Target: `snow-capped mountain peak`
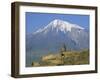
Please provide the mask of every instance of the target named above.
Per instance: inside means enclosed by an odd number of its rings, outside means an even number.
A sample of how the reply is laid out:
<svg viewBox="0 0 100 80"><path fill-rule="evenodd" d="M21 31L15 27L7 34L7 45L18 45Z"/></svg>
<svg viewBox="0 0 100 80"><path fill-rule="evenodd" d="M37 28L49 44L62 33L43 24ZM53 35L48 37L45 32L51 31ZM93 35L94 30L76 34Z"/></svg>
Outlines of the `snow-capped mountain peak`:
<svg viewBox="0 0 100 80"><path fill-rule="evenodd" d="M89 32L88 32L83 28L76 24L69 23L69 22L57 19L56 19L52 21L49 24L43 28L39 29L35 32L31 34L26 36L26 45L27 45L26 47L28 51L31 51L35 53L41 52L41 54L44 53L42 54L47 53L53 52L57 51L55 52L59 51L59 48L60 50L62 44L65 44L67 46L67 50L76 50L89 49Z"/></svg>
<svg viewBox="0 0 100 80"><path fill-rule="evenodd" d="M65 33L68 31L71 31L73 29L71 28L78 29L82 30L85 29L76 24L73 24L69 22L58 19L54 19L56 20L51 21L47 26L41 29L40 29L33 33L34 34L43 32L46 33L51 30L51 31L54 30L58 32L59 31L61 31Z"/></svg>

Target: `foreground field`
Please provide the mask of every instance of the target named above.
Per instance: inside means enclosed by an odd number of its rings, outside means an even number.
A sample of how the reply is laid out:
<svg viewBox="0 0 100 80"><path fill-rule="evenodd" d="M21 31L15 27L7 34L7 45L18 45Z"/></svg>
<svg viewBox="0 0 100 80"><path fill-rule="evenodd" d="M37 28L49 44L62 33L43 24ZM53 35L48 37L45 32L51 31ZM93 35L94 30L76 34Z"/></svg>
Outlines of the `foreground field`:
<svg viewBox="0 0 100 80"><path fill-rule="evenodd" d="M32 66L54 66L67 65L76 65L89 64L89 50L84 50L80 51L64 51L57 54L53 54L51 53L47 55L41 57L41 61L37 62L32 61L34 62L32 62Z"/></svg>

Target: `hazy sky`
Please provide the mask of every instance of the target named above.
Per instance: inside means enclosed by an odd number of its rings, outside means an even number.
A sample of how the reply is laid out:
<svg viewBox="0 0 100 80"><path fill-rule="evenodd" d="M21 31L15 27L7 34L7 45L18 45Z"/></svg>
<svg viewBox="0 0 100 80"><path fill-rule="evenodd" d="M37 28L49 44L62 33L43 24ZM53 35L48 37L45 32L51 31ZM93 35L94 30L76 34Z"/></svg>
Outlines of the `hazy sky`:
<svg viewBox="0 0 100 80"><path fill-rule="evenodd" d="M82 27L87 28L85 29L89 29L89 15L79 15L65 14L59 14L45 13L40 13L26 12L25 17L26 15L26 33L30 33L35 31L40 28L44 27L49 24L49 23L55 19L59 19L70 22L70 23L77 24Z"/></svg>

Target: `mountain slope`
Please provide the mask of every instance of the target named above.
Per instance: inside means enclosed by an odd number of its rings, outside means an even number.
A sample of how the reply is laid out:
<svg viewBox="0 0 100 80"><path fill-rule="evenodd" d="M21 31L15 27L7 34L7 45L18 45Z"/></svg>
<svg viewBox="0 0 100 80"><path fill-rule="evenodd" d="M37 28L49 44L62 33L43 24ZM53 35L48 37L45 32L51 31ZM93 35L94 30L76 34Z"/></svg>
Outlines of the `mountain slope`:
<svg viewBox="0 0 100 80"><path fill-rule="evenodd" d="M75 24L72 24L68 22L62 20L56 19L54 20L47 25L47 26L42 29L40 29L33 33L33 34L42 33L40 32L45 33L46 33L51 30L51 31L55 30L55 32L61 31L65 33L68 31L70 31L74 28L75 29L83 30L85 29Z"/></svg>
<svg viewBox="0 0 100 80"><path fill-rule="evenodd" d="M64 43L66 46L68 51L69 50L74 50L87 49L89 46L89 35L87 31L82 27L78 26L80 25L69 23L69 22L57 19L56 19L52 21L49 24L43 28L36 31L31 34L26 36L26 50L27 52L30 51L35 54L38 54L36 53L43 55L41 54L46 54L52 52L57 53Z"/></svg>

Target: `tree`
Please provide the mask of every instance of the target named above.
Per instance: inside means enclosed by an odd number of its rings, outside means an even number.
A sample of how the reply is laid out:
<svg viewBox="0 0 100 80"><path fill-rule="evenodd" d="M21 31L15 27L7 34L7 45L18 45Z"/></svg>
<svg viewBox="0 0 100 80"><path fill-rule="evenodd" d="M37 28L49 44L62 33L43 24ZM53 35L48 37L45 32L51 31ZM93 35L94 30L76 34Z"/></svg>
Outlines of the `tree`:
<svg viewBox="0 0 100 80"><path fill-rule="evenodd" d="M66 54L62 53L66 51L66 45L64 43L60 51L61 55L61 60L63 65L64 63L64 59L65 55Z"/></svg>
<svg viewBox="0 0 100 80"><path fill-rule="evenodd" d="M66 51L66 46L67 45L63 44L64 51Z"/></svg>
<svg viewBox="0 0 100 80"><path fill-rule="evenodd" d="M60 51L61 51L61 53L66 51L66 46L67 45L63 44Z"/></svg>

